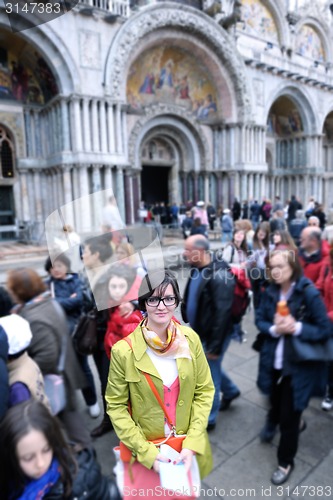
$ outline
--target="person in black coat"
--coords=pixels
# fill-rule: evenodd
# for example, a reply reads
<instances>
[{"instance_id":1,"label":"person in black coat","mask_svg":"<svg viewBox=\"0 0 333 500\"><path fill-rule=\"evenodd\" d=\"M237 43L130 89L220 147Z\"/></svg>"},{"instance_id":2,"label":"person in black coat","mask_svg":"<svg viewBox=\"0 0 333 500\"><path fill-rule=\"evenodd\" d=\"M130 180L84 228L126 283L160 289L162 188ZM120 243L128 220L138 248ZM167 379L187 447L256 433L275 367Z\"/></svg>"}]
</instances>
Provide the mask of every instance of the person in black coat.
<instances>
[{"instance_id":1,"label":"person in black coat","mask_svg":"<svg viewBox=\"0 0 333 500\"><path fill-rule=\"evenodd\" d=\"M0 325L0 420L3 418L8 408L9 392L8 374L7 365L8 347L8 343L7 336L4 329Z\"/></svg>"},{"instance_id":2,"label":"person in black coat","mask_svg":"<svg viewBox=\"0 0 333 500\"><path fill-rule=\"evenodd\" d=\"M291 221L296 218L296 214L297 210L301 210L302 208L302 204L296 199L295 195L291 195L291 200L288 207L288 216L287 220L289 225Z\"/></svg>"},{"instance_id":3,"label":"person in black coat","mask_svg":"<svg viewBox=\"0 0 333 500\"><path fill-rule=\"evenodd\" d=\"M115 482L103 476L94 451L91 447L75 452L66 444L57 419L51 415L44 405L36 401L31 400L24 403L17 405L10 409L0 426L0 484L1 498L14 500L20 498L41 498L49 500L121 500ZM25 457L31 457L28 461Z\"/></svg>"},{"instance_id":4,"label":"person in black coat","mask_svg":"<svg viewBox=\"0 0 333 500\"><path fill-rule=\"evenodd\" d=\"M233 220L235 221L239 219L241 215L241 205L237 198L235 198L234 201L232 208L232 212Z\"/></svg>"},{"instance_id":5,"label":"person in black coat","mask_svg":"<svg viewBox=\"0 0 333 500\"><path fill-rule=\"evenodd\" d=\"M299 432L305 429L306 423L300 419L302 412L307 406L312 395L324 395L326 376L326 365L322 362L297 362L293 345L293 337L298 336L300 341L310 343L321 342L330 336L330 325L324 304L318 291L310 280L302 275L302 269L296 253L291 248L285 247L274 251L270 254L269 267L271 282L262 295L259 308L256 315L256 325L264 338L260 353L259 373L257 383L263 393L269 395L271 405L266 423L260 435L262 442L270 442L273 438L278 424L281 432L278 448L278 468L272 473L271 482L278 485L287 481L293 468L298 445Z\"/></svg>"},{"instance_id":6,"label":"person in black coat","mask_svg":"<svg viewBox=\"0 0 333 500\"><path fill-rule=\"evenodd\" d=\"M2 327L0 327L0 421L6 413L8 407L9 389L7 363L8 349L9 347L6 333ZM9 315L11 310L13 306L13 303L8 293L4 287L0 287L0 317Z\"/></svg>"},{"instance_id":7,"label":"person in black coat","mask_svg":"<svg viewBox=\"0 0 333 500\"><path fill-rule=\"evenodd\" d=\"M241 394L238 388L221 368L223 357L230 343L233 326L231 319L231 310L234 297L235 280L228 265L222 259L213 260L209 250L209 242L203 235L194 235L185 240L184 249L184 258L192 267L191 274L185 289L181 310L183 320L188 323L199 335L203 344L208 363L210 367L215 388L215 394L212 409L209 417L207 430L213 430L216 424L218 411L227 409L232 401ZM223 391L222 409L220 405L220 391Z\"/></svg>"},{"instance_id":8,"label":"person in black coat","mask_svg":"<svg viewBox=\"0 0 333 500\"><path fill-rule=\"evenodd\" d=\"M71 262L64 254L60 254L52 263L50 258L47 259L44 268L50 275L46 282L46 286L50 289L51 294L62 307L64 309L69 327L69 333L72 334L81 314L83 306L83 298L82 283L77 274L71 273ZM88 356L76 353L78 360L88 382L87 386L82 389L82 393L89 410L90 415L94 418L98 417L100 413L93 375L88 362Z\"/></svg>"}]
</instances>

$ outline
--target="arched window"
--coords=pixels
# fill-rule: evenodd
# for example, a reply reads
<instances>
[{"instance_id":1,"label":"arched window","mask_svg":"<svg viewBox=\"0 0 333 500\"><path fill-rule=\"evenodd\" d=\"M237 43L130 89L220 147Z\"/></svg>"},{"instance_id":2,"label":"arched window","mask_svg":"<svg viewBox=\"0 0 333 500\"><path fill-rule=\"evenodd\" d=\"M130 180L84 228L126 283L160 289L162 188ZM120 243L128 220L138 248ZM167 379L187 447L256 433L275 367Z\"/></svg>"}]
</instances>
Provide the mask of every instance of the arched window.
<instances>
[{"instance_id":1,"label":"arched window","mask_svg":"<svg viewBox=\"0 0 333 500\"><path fill-rule=\"evenodd\" d=\"M7 132L4 128L0 127L0 178L9 179L14 178L14 149L13 144Z\"/></svg>"}]
</instances>

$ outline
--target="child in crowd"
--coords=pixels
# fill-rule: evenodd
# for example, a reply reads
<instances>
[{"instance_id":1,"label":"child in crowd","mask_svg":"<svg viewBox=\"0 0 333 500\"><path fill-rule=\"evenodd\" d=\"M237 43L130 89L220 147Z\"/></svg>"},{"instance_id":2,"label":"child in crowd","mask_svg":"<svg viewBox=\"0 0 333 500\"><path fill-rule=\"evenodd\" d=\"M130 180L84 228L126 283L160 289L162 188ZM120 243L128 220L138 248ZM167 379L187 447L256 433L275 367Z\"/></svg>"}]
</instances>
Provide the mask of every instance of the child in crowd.
<instances>
[{"instance_id":1,"label":"child in crowd","mask_svg":"<svg viewBox=\"0 0 333 500\"><path fill-rule=\"evenodd\" d=\"M108 281L108 292L110 299L109 316L107 326L107 330L104 339L104 344L105 350L109 358L111 349L114 344L134 331L137 326L143 318L141 313L136 308L136 302L138 298L138 292L142 278L136 274L136 270L126 265L120 266L113 266L109 272ZM127 312L123 315L125 307Z\"/></svg>"},{"instance_id":2,"label":"child in crowd","mask_svg":"<svg viewBox=\"0 0 333 500\"><path fill-rule=\"evenodd\" d=\"M73 450L67 445L64 439L56 417L52 416L43 404L35 401L29 401L13 407L7 413L0 426L0 483L1 499L6 500L23 500L50 499L55 500L81 498L99 500L118 500L119 496L114 482L102 476L100 467L95 458L95 452L91 449L84 449L74 454Z\"/></svg>"}]
</instances>

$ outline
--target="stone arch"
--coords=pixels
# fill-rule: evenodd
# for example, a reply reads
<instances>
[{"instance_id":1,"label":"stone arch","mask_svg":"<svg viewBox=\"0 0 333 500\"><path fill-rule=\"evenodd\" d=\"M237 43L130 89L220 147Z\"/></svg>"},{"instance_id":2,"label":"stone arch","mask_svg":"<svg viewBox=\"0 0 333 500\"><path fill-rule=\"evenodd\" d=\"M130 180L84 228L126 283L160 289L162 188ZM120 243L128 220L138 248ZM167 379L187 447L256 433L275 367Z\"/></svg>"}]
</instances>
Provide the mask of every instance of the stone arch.
<instances>
[{"instance_id":1,"label":"stone arch","mask_svg":"<svg viewBox=\"0 0 333 500\"><path fill-rule=\"evenodd\" d=\"M126 80L129 64L133 51L155 32L167 29L171 30L175 33L179 32L197 36L200 41L204 43L209 50L218 57L229 76L234 88L237 110L237 119L241 121L251 120L251 105L249 97L250 92L247 86L247 80L243 60L234 48L234 44L227 32L220 27L215 21L199 10L183 5L178 5L176 10L174 3L163 2L163 4L157 4L147 7L130 18L124 26L119 30L110 47L105 66L104 79L105 93L115 100L126 101L124 81Z\"/></svg>"},{"instance_id":2,"label":"stone arch","mask_svg":"<svg viewBox=\"0 0 333 500\"><path fill-rule=\"evenodd\" d=\"M281 47L290 47L290 32L288 24L286 18L286 12L284 7L281 2L277 2L276 0L256 0L268 9L272 16L276 26L279 42Z\"/></svg>"},{"instance_id":3,"label":"stone arch","mask_svg":"<svg viewBox=\"0 0 333 500\"><path fill-rule=\"evenodd\" d=\"M332 45L330 39L330 34L328 29L319 21L315 18L310 16L301 19L295 27L295 37L294 44L296 44L297 36L300 31L302 27L307 25L314 29L314 30L318 35L323 45L324 51L326 56L325 61L331 61L333 56L333 52ZM296 48L295 45L291 48L293 48L294 52Z\"/></svg>"},{"instance_id":4,"label":"stone arch","mask_svg":"<svg viewBox=\"0 0 333 500\"><path fill-rule=\"evenodd\" d=\"M267 123L268 116L271 108L276 101L281 97L286 97L293 101L297 105L299 113L301 117L304 128L304 133L310 134L314 134L319 133L319 127L318 118L314 112L315 106L311 102L310 98L306 96L304 91L302 91L295 85L290 85L286 86L283 83L277 91L276 91L274 95L271 95L266 106L265 114Z\"/></svg>"},{"instance_id":5,"label":"stone arch","mask_svg":"<svg viewBox=\"0 0 333 500\"><path fill-rule=\"evenodd\" d=\"M79 91L80 87L79 73L77 69L76 64L70 53L59 36L50 28L49 23L40 26L20 32L17 36L23 39L34 47L45 59L49 66L52 70L56 79L60 93L66 95ZM3 19L0 19L0 29L9 32L8 27Z\"/></svg>"},{"instance_id":6,"label":"stone arch","mask_svg":"<svg viewBox=\"0 0 333 500\"><path fill-rule=\"evenodd\" d=\"M149 113L137 121L130 134L128 144L129 161L133 168L140 169L140 149L143 142L150 131L154 129L160 132L164 131L166 135L173 139L181 146L182 141L186 144L190 152L193 151L193 163L192 170L198 172L207 168L211 165L211 161L208 144L202 129L199 125L193 124L188 118L186 112L174 107L166 105L155 105L148 109Z\"/></svg>"}]
</instances>

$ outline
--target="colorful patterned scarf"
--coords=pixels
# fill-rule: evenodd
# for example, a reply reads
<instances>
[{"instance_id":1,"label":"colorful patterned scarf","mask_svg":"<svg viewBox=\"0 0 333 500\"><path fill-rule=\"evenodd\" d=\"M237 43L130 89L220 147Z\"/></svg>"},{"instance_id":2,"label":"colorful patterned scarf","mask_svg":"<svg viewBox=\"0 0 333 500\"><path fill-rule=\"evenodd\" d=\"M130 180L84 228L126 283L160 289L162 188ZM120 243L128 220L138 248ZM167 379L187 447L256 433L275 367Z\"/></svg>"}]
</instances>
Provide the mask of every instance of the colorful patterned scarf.
<instances>
[{"instance_id":1,"label":"colorful patterned scarf","mask_svg":"<svg viewBox=\"0 0 333 500\"><path fill-rule=\"evenodd\" d=\"M141 329L145 340L148 345L157 355L172 359L181 358L186 358L191 359L190 349L186 338L177 325L175 321L171 320L167 332L167 339L164 343L155 332L147 328L147 319L144 319L141 323Z\"/></svg>"}]
</instances>

